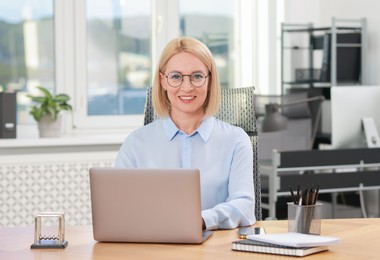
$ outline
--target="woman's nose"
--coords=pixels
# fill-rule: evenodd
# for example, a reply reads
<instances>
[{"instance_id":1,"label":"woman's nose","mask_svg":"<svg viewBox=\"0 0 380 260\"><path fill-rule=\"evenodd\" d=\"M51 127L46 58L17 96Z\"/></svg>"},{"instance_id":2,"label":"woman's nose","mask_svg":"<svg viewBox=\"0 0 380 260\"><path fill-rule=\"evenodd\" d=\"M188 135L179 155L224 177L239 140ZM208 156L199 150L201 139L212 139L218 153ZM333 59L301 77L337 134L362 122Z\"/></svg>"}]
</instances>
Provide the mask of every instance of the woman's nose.
<instances>
[{"instance_id":1,"label":"woman's nose","mask_svg":"<svg viewBox=\"0 0 380 260\"><path fill-rule=\"evenodd\" d=\"M190 75L184 75L183 78L182 85L181 83L181 88L186 89L191 89L195 86L192 85Z\"/></svg>"}]
</instances>

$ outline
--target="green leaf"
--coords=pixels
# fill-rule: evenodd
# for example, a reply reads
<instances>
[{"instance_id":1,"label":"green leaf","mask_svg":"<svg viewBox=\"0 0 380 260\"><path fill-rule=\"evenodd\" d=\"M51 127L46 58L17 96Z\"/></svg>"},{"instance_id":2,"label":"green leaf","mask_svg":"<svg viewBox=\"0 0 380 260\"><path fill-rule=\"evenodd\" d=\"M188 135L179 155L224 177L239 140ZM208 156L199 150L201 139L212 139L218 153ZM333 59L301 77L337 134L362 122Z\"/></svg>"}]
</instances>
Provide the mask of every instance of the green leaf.
<instances>
[{"instance_id":1,"label":"green leaf","mask_svg":"<svg viewBox=\"0 0 380 260\"><path fill-rule=\"evenodd\" d=\"M44 88L41 86L37 86L36 88L40 90L45 96L46 98L47 96L48 100L52 100L53 98L52 94L45 88Z\"/></svg>"},{"instance_id":2,"label":"green leaf","mask_svg":"<svg viewBox=\"0 0 380 260\"><path fill-rule=\"evenodd\" d=\"M70 101L70 97L66 94L59 94L55 96L54 99L56 102L61 103L66 103L69 99Z\"/></svg>"},{"instance_id":3,"label":"green leaf","mask_svg":"<svg viewBox=\"0 0 380 260\"><path fill-rule=\"evenodd\" d=\"M27 95L35 104L31 107L30 113L37 122L45 115L50 115L53 120L56 120L58 115L61 110L72 110L72 106L67 102L71 99L67 94L63 94L63 93L55 95L51 93L45 88L41 86L36 87L44 96L37 96Z\"/></svg>"}]
</instances>

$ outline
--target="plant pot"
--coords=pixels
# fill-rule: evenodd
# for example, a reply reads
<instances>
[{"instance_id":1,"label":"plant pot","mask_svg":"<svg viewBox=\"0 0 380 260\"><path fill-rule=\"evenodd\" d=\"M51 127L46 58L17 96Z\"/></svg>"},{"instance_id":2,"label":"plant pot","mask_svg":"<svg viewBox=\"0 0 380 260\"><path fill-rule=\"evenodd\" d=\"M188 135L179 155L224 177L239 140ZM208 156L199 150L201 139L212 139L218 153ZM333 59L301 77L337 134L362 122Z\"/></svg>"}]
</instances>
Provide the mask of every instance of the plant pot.
<instances>
[{"instance_id":1,"label":"plant pot","mask_svg":"<svg viewBox=\"0 0 380 260\"><path fill-rule=\"evenodd\" d=\"M41 138L52 137L60 137L62 128L61 117L62 116L58 115L56 121L52 120L51 116L49 115L44 115L38 122L39 135Z\"/></svg>"}]
</instances>

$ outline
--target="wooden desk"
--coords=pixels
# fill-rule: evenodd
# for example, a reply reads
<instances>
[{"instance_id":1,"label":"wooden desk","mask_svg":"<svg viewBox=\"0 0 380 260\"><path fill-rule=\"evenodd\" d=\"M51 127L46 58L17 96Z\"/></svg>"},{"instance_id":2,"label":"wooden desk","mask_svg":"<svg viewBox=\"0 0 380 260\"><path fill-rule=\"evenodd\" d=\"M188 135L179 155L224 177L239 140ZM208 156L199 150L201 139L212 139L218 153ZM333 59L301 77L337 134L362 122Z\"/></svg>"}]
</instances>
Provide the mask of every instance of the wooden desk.
<instances>
[{"instance_id":1,"label":"wooden desk","mask_svg":"<svg viewBox=\"0 0 380 260\"><path fill-rule=\"evenodd\" d=\"M251 260L256 257L264 259L275 259L292 258L283 256L231 251L231 242L237 239L237 230L217 231L202 245L151 244L117 243L98 243L93 240L91 226L77 227L66 227L66 238L69 243L67 249L30 249L33 239L34 231L32 227L9 228L5 227L0 228L0 259L39 259L43 260L66 259L74 260L79 259L141 259L145 260L152 259L203 259L227 260L236 259L247 259ZM329 251L320 253L306 257L308 259L378 259L380 255L380 217L371 219L336 219L322 220L322 235L336 236L342 239L340 244L331 246ZM255 226L261 226L266 228L267 233L287 232L287 221L259 221Z\"/></svg>"}]
</instances>

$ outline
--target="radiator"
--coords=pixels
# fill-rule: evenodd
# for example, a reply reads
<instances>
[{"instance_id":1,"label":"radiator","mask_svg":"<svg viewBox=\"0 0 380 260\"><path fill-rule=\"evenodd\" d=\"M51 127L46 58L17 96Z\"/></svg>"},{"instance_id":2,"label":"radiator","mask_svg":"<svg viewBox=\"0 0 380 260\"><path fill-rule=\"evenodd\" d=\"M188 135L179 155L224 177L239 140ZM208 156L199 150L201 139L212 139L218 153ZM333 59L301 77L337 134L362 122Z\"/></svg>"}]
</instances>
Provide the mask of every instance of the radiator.
<instances>
[{"instance_id":1,"label":"radiator","mask_svg":"<svg viewBox=\"0 0 380 260\"><path fill-rule=\"evenodd\" d=\"M65 213L65 219L66 225L91 225L92 221L91 210L89 180L89 168L96 166L112 166L116 154L113 152L97 152L95 153L74 153L52 154L0 156L0 226L29 226L34 225L34 218L36 214L45 211L61 211Z\"/></svg>"}]
</instances>

